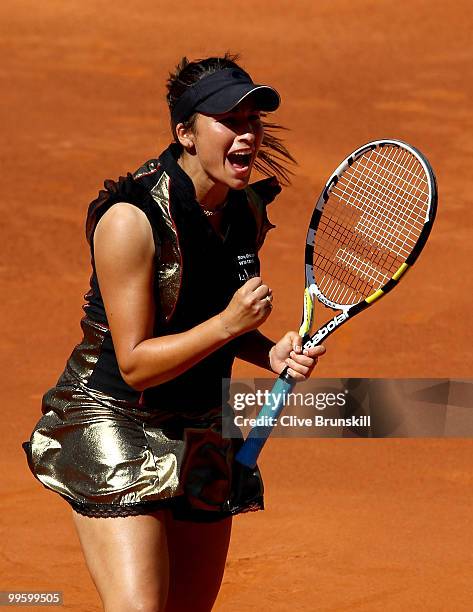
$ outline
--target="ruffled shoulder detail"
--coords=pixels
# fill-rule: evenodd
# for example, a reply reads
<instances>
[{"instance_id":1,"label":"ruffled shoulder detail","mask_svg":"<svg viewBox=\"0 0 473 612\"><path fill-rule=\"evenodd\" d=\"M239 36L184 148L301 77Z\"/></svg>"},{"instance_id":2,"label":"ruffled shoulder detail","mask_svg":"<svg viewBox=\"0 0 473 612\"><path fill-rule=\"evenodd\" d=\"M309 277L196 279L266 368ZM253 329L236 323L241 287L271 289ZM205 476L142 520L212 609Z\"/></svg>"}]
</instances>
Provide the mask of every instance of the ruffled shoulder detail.
<instances>
[{"instance_id":1,"label":"ruffled shoulder detail","mask_svg":"<svg viewBox=\"0 0 473 612\"><path fill-rule=\"evenodd\" d=\"M276 177L272 177L255 182L245 189L249 206L255 218L257 231L256 238L256 245L258 251L263 245L267 232L275 227L269 220L267 215L266 208L281 191L281 187Z\"/></svg>"},{"instance_id":2,"label":"ruffled shoulder detail","mask_svg":"<svg viewBox=\"0 0 473 612\"><path fill-rule=\"evenodd\" d=\"M105 180L104 185L105 189L100 191L98 197L90 203L87 214L86 225L86 237L89 244L92 248L92 240L94 231L98 222L105 212L114 204L120 202L126 202L134 204L150 216L152 209L150 205L150 194L148 190L134 178L132 174L128 173L126 177L121 176L117 181L110 180Z\"/></svg>"}]
</instances>

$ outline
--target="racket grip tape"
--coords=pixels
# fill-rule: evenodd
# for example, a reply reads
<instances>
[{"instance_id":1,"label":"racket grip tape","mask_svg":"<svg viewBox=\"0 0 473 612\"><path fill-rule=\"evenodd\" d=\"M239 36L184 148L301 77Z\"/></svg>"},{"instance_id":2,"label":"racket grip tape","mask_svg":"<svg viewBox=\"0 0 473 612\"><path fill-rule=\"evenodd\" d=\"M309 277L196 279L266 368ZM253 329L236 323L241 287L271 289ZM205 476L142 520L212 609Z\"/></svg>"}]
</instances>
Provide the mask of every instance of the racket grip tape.
<instances>
[{"instance_id":1,"label":"racket grip tape","mask_svg":"<svg viewBox=\"0 0 473 612\"><path fill-rule=\"evenodd\" d=\"M262 408L257 417L257 423L251 430L247 438L240 448L235 458L239 463L247 467L254 468L256 464L258 457L264 445L276 424L277 419L281 413L286 402L287 396L292 390L296 383L287 373L287 367L276 381L269 395L269 401Z\"/></svg>"}]
</instances>

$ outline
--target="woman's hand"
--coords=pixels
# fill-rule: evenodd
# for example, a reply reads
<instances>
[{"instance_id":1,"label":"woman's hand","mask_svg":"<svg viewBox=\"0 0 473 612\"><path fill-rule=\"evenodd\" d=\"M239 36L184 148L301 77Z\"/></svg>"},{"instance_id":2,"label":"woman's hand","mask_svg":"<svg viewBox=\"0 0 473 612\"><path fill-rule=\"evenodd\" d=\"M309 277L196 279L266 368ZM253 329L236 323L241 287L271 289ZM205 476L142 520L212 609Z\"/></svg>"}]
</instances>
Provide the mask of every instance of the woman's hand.
<instances>
[{"instance_id":1,"label":"woman's hand","mask_svg":"<svg viewBox=\"0 0 473 612\"><path fill-rule=\"evenodd\" d=\"M288 365L288 373L293 379L299 382L304 380L310 376L317 362L319 357L325 353L325 347L322 345L302 351L300 335L294 331L288 331L285 336L274 345L269 353L269 357L271 368L276 374L280 374Z\"/></svg>"},{"instance_id":2,"label":"woman's hand","mask_svg":"<svg viewBox=\"0 0 473 612\"><path fill-rule=\"evenodd\" d=\"M223 324L228 334L235 337L259 327L268 317L272 308L272 293L268 286L262 283L261 277L255 277L248 280L240 289L236 291L228 306L220 315Z\"/></svg>"}]
</instances>

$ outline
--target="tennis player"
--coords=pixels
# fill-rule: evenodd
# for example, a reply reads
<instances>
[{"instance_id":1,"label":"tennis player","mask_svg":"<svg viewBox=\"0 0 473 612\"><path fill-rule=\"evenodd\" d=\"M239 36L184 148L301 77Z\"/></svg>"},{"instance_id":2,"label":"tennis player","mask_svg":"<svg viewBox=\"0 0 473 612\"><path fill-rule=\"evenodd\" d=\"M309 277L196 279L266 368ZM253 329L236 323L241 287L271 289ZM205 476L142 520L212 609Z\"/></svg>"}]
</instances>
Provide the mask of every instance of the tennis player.
<instances>
[{"instance_id":1,"label":"tennis player","mask_svg":"<svg viewBox=\"0 0 473 612\"><path fill-rule=\"evenodd\" d=\"M279 374L288 364L291 376L300 381L310 375L323 346L302 354L299 334L290 330L276 344L257 331L272 311L272 292L260 277L258 252L270 227L265 208L281 190L277 178L271 177L248 185L253 166L268 176L275 173L284 183L292 157L277 136L265 134L263 116L279 107L280 97L274 88L256 84L236 62L238 57L228 55L191 62L184 57L168 81L168 101L174 142L159 156L116 182L109 180L87 211L86 234L91 250L92 273L81 323L84 338L74 349L58 382L43 396L42 415L24 448L31 471L44 486L60 494L70 505L89 571L107 612L211 611L221 583L230 537L232 515L263 508L263 486L259 469L244 468L233 460L242 440L222 436L222 422L232 414L222 394L222 379L230 377L235 356Z\"/></svg>"}]
</instances>

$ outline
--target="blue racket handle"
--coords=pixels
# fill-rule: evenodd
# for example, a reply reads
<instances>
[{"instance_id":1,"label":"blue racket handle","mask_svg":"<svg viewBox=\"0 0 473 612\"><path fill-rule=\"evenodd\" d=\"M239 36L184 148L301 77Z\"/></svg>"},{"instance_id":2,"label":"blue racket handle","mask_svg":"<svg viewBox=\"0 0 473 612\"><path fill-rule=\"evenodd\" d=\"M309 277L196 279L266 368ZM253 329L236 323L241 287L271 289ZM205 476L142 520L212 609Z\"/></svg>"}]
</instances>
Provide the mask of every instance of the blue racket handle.
<instances>
[{"instance_id":1,"label":"blue racket handle","mask_svg":"<svg viewBox=\"0 0 473 612\"><path fill-rule=\"evenodd\" d=\"M247 467L254 468L256 464L258 457L266 441L275 425L275 422L283 410L286 400L287 395L291 392L296 383L291 377L287 375L287 367L276 381L270 393L270 401L262 408L257 417L259 424L252 428L247 438L236 455L236 460L241 464Z\"/></svg>"}]
</instances>

